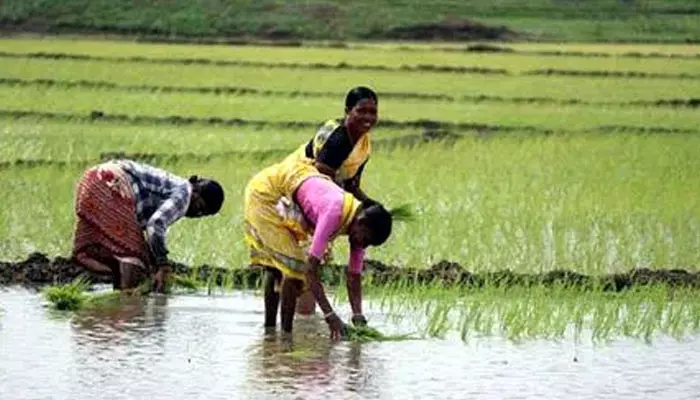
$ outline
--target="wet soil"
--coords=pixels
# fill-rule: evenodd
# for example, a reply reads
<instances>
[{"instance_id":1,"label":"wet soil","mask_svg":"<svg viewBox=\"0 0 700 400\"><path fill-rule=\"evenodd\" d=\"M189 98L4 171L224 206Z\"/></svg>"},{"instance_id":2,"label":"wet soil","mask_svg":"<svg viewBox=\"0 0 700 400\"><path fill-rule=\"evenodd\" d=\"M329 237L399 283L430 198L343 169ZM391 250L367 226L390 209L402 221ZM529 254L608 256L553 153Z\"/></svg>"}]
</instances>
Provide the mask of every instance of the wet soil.
<instances>
[{"instance_id":1,"label":"wet soil","mask_svg":"<svg viewBox=\"0 0 700 400\"><path fill-rule=\"evenodd\" d=\"M471 288L487 286L505 287L556 286L605 291L620 291L636 287L650 285L665 285L671 287L700 288L700 273L682 269L659 269L637 268L623 272L599 276L593 276L560 269L538 274L518 273L507 269L495 272L473 273L454 262L442 261L427 268L420 269L391 266L375 260L367 260L365 270L365 279L376 285L388 285L396 283L409 284L433 284ZM69 259L62 257L51 259L40 253L31 253L26 260L18 262L0 262L0 284L34 286L68 283L80 276L85 276L95 283L111 283L111 278L89 274ZM262 273L259 269L238 268L234 269L207 265L192 267L175 262L173 268L175 273L192 277L209 285L237 288L256 288L260 286ZM345 269L340 265L330 265L323 269L323 280L326 284L335 285L342 283Z\"/></svg>"}]
</instances>

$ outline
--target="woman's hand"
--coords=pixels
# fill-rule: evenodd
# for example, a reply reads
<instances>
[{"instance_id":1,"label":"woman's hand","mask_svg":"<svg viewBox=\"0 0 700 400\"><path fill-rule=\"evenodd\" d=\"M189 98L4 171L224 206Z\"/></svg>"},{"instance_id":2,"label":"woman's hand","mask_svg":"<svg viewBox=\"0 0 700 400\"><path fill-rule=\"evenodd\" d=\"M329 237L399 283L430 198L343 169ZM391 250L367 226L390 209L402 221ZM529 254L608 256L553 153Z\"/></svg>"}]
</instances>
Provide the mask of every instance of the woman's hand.
<instances>
[{"instance_id":1,"label":"woman's hand","mask_svg":"<svg viewBox=\"0 0 700 400\"><path fill-rule=\"evenodd\" d=\"M320 260L310 255L307 261L308 269L306 273L306 277L309 288L321 309L324 313L325 319L329 326L331 337L331 339L336 340L345 334L345 325L334 312L328 300L322 285L319 279L318 268L320 264Z\"/></svg>"},{"instance_id":2,"label":"woman's hand","mask_svg":"<svg viewBox=\"0 0 700 400\"><path fill-rule=\"evenodd\" d=\"M329 316L325 318L327 323L328 323L330 332L331 340L336 341L347 335L347 330L346 326L342 320L333 312Z\"/></svg>"},{"instance_id":3,"label":"woman's hand","mask_svg":"<svg viewBox=\"0 0 700 400\"><path fill-rule=\"evenodd\" d=\"M367 326L367 321L365 317L363 315L359 314L360 315L353 315L352 320L353 325L357 327L362 327Z\"/></svg>"}]
</instances>

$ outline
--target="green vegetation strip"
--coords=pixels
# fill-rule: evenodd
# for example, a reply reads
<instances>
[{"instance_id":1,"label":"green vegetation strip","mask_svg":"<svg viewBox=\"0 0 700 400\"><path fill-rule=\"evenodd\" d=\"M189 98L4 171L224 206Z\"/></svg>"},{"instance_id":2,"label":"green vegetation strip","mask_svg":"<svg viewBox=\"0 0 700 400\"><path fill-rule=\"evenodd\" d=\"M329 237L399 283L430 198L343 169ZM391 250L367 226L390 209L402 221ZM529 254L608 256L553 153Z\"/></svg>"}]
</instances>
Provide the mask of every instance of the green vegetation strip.
<instances>
[{"instance_id":1,"label":"green vegetation strip","mask_svg":"<svg viewBox=\"0 0 700 400\"><path fill-rule=\"evenodd\" d=\"M51 159L19 159L0 161L0 170L21 167L52 167L85 166L89 164L116 158L124 158L151 163L169 163L182 161L199 162L209 162L222 159L232 159L245 157L250 160L275 162L285 157L294 151L298 147L292 147L285 149L251 150L245 151L241 150L201 153L188 152L182 153L145 153L107 152L99 153L96 157L84 158L72 161ZM437 131L421 134L407 135L375 140L372 147L379 150L393 149L399 147L410 147L424 143L441 141L448 142L453 142L463 137L459 134L455 134L444 131ZM299 142L304 141L300 138Z\"/></svg>"},{"instance_id":2,"label":"green vegetation strip","mask_svg":"<svg viewBox=\"0 0 700 400\"><path fill-rule=\"evenodd\" d=\"M142 154L146 156L188 155L196 160L208 155L229 154L234 158L236 153L242 156L249 153L263 155L267 151L296 148L313 136L315 129L244 126L231 127L206 124L178 125L150 124L134 124L94 120L83 122L65 120L34 118L5 118L0 120L2 127L2 145L0 149L0 162L29 161L55 162L59 165L99 159L108 153ZM417 130L378 129L373 132L377 138L385 139L421 132Z\"/></svg>"},{"instance_id":3,"label":"green vegetation strip","mask_svg":"<svg viewBox=\"0 0 700 400\"><path fill-rule=\"evenodd\" d=\"M220 67L244 67L290 69L384 71L399 72L422 72L458 74L535 75L559 75L577 77L605 77L683 79L700 79L700 74L684 73L670 73L637 71L575 70L548 68L521 71L517 73L501 68L475 67L424 64L395 66L354 64L343 62L333 64L320 62L312 63L275 62L237 60L217 60L198 58L156 58L139 56L127 57L109 57L62 53L20 53L0 52L0 57L6 58L97 61L108 61L114 63L142 63L172 65L210 65Z\"/></svg>"},{"instance_id":4,"label":"green vegetation strip","mask_svg":"<svg viewBox=\"0 0 700 400\"><path fill-rule=\"evenodd\" d=\"M416 221L397 225L389 241L381 247L370 249L368 257L390 265L424 268L444 259L459 263L468 271L479 274L506 269L519 273L537 274L557 270L571 270L593 277L637 268L697 270L700 265L700 199L697 195L700 178L695 172L700 168L700 134L661 134L601 133L533 135L515 133L503 135L469 135L449 145L428 142L417 146L376 149L363 177L363 188L374 198L392 206L409 203L416 207ZM69 254L74 221L75 183L83 171L82 166L73 164L62 167L0 169L0 186L4 188L6 207L0 208L0 252L4 259L24 260L29 252L39 250L53 257ZM243 238L242 208L244 188L254 174L274 162L243 155L207 161L190 160L158 161L156 165L183 176L196 175L216 177L226 189L226 201L220 215L199 220L183 219L168 230L168 242L172 257L186 264L244 267L249 261ZM335 264L347 260L347 240L339 239L334 246ZM181 146L190 145L193 152L199 151L197 137L185 135ZM48 144L70 152L70 147L60 135ZM153 151L167 154L168 147ZM300 143L309 139L305 132Z\"/></svg>"},{"instance_id":5,"label":"green vegetation strip","mask_svg":"<svg viewBox=\"0 0 700 400\"><path fill-rule=\"evenodd\" d=\"M40 41L30 35L24 37L0 38L0 43L6 51L14 53L60 52L95 55L124 56L143 55L157 55L168 57L198 56L204 58L241 58L258 57L268 52L269 57L277 55L284 59L294 56L307 60L314 55L328 59L335 59L339 57L366 56L365 51L375 53L375 57L367 58L377 62L377 54L384 60L401 59L407 56L424 60L429 57L438 60L446 59L454 61L474 59L474 55L495 55L519 57L541 56L543 63L551 62L547 58L556 57L597 58L666 59L689 60L700 59L700 45L609 44L573 43L509 43L477 42L462 44L438 43L384 42L311 41L293 40L270 40L235 38L192 38L132 36L115 36L107 40L98 37L78 36L74 40L61 36L54 37L42 35ZM454 53L451 57L444 54L431 56L427 53Z\"/></svg>"},{"instance_id":6,"label":"green vegetation strip","mask_svg":"<svg viewBox=\"0 0 700 400\"><path fill-rule=\"evenodd\" d=\"M301 128L309 131L318 128L319 123L307 121L272 121L250 120L236 118L232 119L225 119L216 117L206 118L179 116L158 117L154 116L133 116L121 114L109 114L99 111L94 111L88 115L29 111L0 110L0 118L36 118L63 121L72 121L78 123L106 121L138 125L143 124L189 125L240 126L266 127L286 129L295 128ZM459 123L431 120L395 121L383 119L378 124L379 128L400 129L409 129L496 132L513 132L551 134L555 130L534 126L517 126L495 125L465 122ZM559 133L574 132L586 132L619 133L626 132L643 134L654 133L674 133L693 134L699 132L694 129L689 129L655 126L600 125L581 129L556 129Z\"/></svg>"},{"instance_id":7,"label":"green vegetation strip","mask_svg":"<svg viewBox=\"0 0 700 400\"><path fill-rule=\"evenodd\" d=\"M439 52L416 48L412 50L401 51L402 47L378 46L357 46L340 49L311 47L296 48L262 47L148 45L108 41L96 42L81 40L73 42L65 40L32 41L28 40L0 40L0 48L10 54L72 54L70 55L116 58L140 57L162 59L185 59L189 60L236 61L274 63L282 62L297 64L339 64L376 66L394 68L404 65L409 66L423 65L473 67L506 70L516 74L526 71L550 68L557 69L568 69L575 64L577 70L606 71L634 71L650 73L696 73L700 68L699 60L690 58L662 59L647 58L643 64L637 59L621 57L592 57L586 58L519 53L487 52L475 52L479 45L467 46L468 51L458 47ZM481 49L495 48L485 43Z\"/></svg>"},{"instance_id":8,"label":"green vegetation strip","mask_svg":"<svg viewBox=\"0 0 700 400\"><path fill-rule=\"evenodd\" d=\"M234 67L245 67L291 69L330 70L350 70L373 71L436 72L441 73L488 74L507 75L508 71L501 69L439 65L403 65L396 67L377 65L354 65L342 62L336 64L324 63L310 63L260 62L240 60L224 60L198 59L150 58L138 56L130 57L106 57L61 53L29 53L23 54L4 52L0 52L0 57L9 58L30 58L60 60L107 61L114 63L137 63L160 64L191 65L208 65ZM684 79L684 74L680 74Z\"/></svg>"},{"instance_id":9,"label":"green vegetation strip","mask_svg":"<svg viewBox=\"0 0 700 400\"><path fill-rule=\"evenodd\" d=\"M442 338L451 333L457 333L465 343L475 336L501 335L511 340L518 341L529 339L561 339L572 336L579 342L585 332L589 332L593 341L606 341L618 336L639 338L651 343L654 334L661 333L681 339L700 330L700 305L694 288L669 285L670 281L644 282L617 293L613 293L569 285L562 281L552 285L522 286L504 285L496 280L477 290L465 290L462 286L447 285L438 278L424 283L407 280L400 281L388 286L378 286L375 281L365 285L365 300L388 315L387 322L412 326L413 334L386 335L374 328L347 325L343 340L362 342L415 340L422 336ZM99 293L88 293L89 281L84 277L78 277L69 282L44 287L43 293L54 309L76 311L100 308L119 307L124 299L148 293L148 281L133 294L110 291ZM180 278L176 275L169 281L167 293L173 293L176 286L188 292L199 292L202 288L191 278ZM341 289L335 302L347 300ZM657 276L661 276L669 271L656 271Z\"/></svg>"},{"instance_id":10,"label":"green vegetation strip","mask_svg":"<svg viewBox=\"0 0 700 400\"><path fill-rule=\"evenodd\" d=\"M52 119L61 121L86 122L104 121L126 123L137 125L144 124L189 125L197 124L210 125L272 127L285 129L296 128L314 129L319 127L320 122L302 121L280 121L252 120L236 118L228 119L214 117L204 118L174 115L165 117L116 114L109 114L96 110L87 115L31 111L0 110L0 118L31 118ZM482 130L497 131L552 132L549 130L526 126L504 126L470 123L455 123L431 120L395 121L384 119L378 122L377 127L402 129L409 128L437 129ZM662 128L648 128L640 127L639 132L667 132ZM693 130L672 130L668 132L696 132ZM604 130L615 130L615 127L609 127ZM633 132L637 127L627 127ZM624 126L619 130L626 130Z\"/></svg>"},{"instance_id":11,"label":"green vegetation strip","mask_svg":"<svg viewBox=\"0 0 700 400\"><path fill-rule=\"evenodd\" d=\"M700 92L700 80L686 80L683 85L674 84L672 80L648 79L574 77L553 75L547 76L461 75L459 79L446 79L444 74L424 72L404 72L379 71L369 74L363 71L347 70L268 69L244 67L218 68L214 66L190 65L166 65L135 63L124 64L122 68L115 68L115 64L108 61L58 61L42 59L13 59L0 57L0 77L7 79L37 79L71 81L97 80L122 85L173 86L194 87L245 87L262 91L301 92L313 91L336 93L336 102L326 102L337 104L335 109L341 111L345 94L351 86L360 84L373 86L379 94L382 104L380 112L385 113L382 100L384 92L406 92L431 95L438 94L459 98L466 95L485 95L509 98L520 97L542 97L566 100L572 97L588 101L609 102L651 101L667 98L693 98Z\"/></svg>"},{"instance_id":12,"label":"green vegetation strip","mask_svg":"<svg viewBox=\"0 0 700 400\"><path fill-rule=\"evenodd\" d=\"M43 288L42 293L54 309L65 311L75 311L98 308L118 307L122 298L150 294L153 280L148 279L132 292L108 291L96 293L90 292L91 284L90 278L84 275L80 275L74 279L70 283L51 285ZM172 294L173 290L182 289L188 292L195 292L199 289L190 279L176 275L170 276L166 285L165 294Z\"/></svg>"},{"instance_id":13,"label":"green vegetation strip","mask_svg":"<svg viewBox=\"0 0 700 400\"><path fill-rule=\"evenodd\" d=\"M447 0L433 1L427 9L415 1L385 2L321 0L310 2L263 0L253 2L207 1L205 5L178 0L163 2L52 0L39 1L5 0L0 8L0 25L5 31L76 32L157 36L161 38L186 37L234 37L290 40L299 39L318 39L347 40L351 39L457 40L481 39L500 40L595 41L643 41L672 42L695 41L700 39L697 23L697 5L690 1L670 1L652 0L641 2L609 0L592 0L584 2L557 2L538 0L527 2L504 0L496 3L482 0L459 3ZM461 18L445 16L466 16Z\"/></svg>"},{"instance_id":14,"label":"green vegetation strip","mask_svg":"<svg viewBox=\"0 0 700 400\"><path fill-rule=\"evenodd\" d=\"M630 58L637 59L641 58L664 59L700 59L700 53L690 53L686 54L654 52L643 52L639 51L617 52L583 51L567 50L541 50L517 48L484 43L470 44L462 48L449 48L441 47L429 48L426 50L441 52L467 52L465 53L507 54L516 56L525 55L531 55L553 57L570 57L593 58ZM400 50L407 51L424 51L427 49L413 49L410 47L401 47ZM336 44L337 47L341 47L341 44Z\"/></svg>"},{"instance_id":15,"label":"green vegetation strip","mask_svg":"<svg viewBox=\"0 0 700 400\"><path fill-rule=\"evenodd\" d=\"M438 285L405 286L395 290L380 288L370 288L364 300L376 303L390 316L387 322L418 327L425 336L442 338L449 334L457 334L465 343L474 338L497 335L515 341L534 339L556 340L569 339L579 341L587 334L593 342L604 342L620 337L640 339L650 343L657 334L665 334L681 340L688 335L696 335L700 329L700 303L695 291L659 285L640 287L617 293L584 291L569 287L491 287L476 291L468 291L458 288L442 288Z\"/></svg>"},{"instance_id":16,"label":"green vegetation strip","mask_svg":"<svg viewBox=\"0 0 700 400\"><path fill-rule=\"evenodd\" d=\"M557 75L583 77L610 77L633 78L642 78L646 79L651 78L676 79L700 79L700 75L683 73L678 74L664 73L652 73L633 71L594 71L566 70L549 68L547 69L540 69L532 71L527 71L522 74L527 75L543 75L547 76L552 75Z\"/></svg>"},{"instance_id":17,"label":"green vegetation strip","mask_svg":"<svg viewBox=\"0 0 700 400\"><path fill-rule=\"evenodd\" d=\"M0 85L26 87L31 86L68 88L105 89L125 91L137 91L155 93L193 93L222 95L247 95L294 98L307 97L338 98L338 93L330 92L264 90L247 87L220 87L166 86L144 85L122 85L110 82L85 80L71 81L47 79L37 79L31 80L7 78L0 78ZM700 98L644 100L639 101L619 102L588 101L580 99L559 99L544 97L517 97L509 98L497 96L481 95L463 96L459 97L442 94L430 94L403 92L382 92L380 97L392 99L411 99L456 102L496 102L526 104L593 105L602 106L630 106L653 107L682 107L695 108L700 107Z\"/></svg>"}]
</instances>

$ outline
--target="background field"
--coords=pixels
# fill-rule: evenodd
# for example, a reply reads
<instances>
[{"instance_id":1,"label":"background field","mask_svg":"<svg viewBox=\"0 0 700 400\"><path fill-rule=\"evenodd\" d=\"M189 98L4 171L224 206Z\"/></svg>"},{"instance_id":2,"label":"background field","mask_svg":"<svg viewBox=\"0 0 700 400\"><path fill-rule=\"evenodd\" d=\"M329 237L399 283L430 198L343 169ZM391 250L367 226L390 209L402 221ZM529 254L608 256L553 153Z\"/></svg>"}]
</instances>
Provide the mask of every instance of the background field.
<instances>
[{"instance_id":1,"label":"background field","mask_svg":"<svg viewBox=\"0 0 700 400\"><path fill-rule=\"evenodd\" d=\"M700 90L700 46L620 45L508 45L512 53L475 53L444 45L363 44L349 49L310 47L295 49L274 47L162 45L99 41L0 39L0 182L7 205L0 209L0 258L21 259L34 250L64 256L70 249L74 184L84 168L114 154L125 154L185 174L211 175L224 182L228 197L222 215L207 220L177 222L168 235L173 258L185 262L243 267L247 262L241 234L242 190L254 173L280 159L310 138L322 121L341 116L345 92L352 86L368 84L380 95L380 124L372 133L375 149L364 183L368 192L390 205L409 202L416 207L418 221L398 226L387 246L369 251L372 258L402 266L423 267L446 258L474 271L509 269L534 272L563 268L592 273L618 271L636 267L697 269L700 264L700 115L697 109ZM348 254L342 239L336 243L338 262Z\"/></svg>"},{"instance_id":2,"label":"background field","mask_svg":"<svg viewBox=\"0 0 700 400\"><path fill-rule=\"evenodd\" d=\"M157 36L161 39L227 36L281 40L316 39L333 40L383 39L456 40L493 39L567 41L656 41L679 42L700 40L700 7L696 2L685 0L592 0L584 1L534 0L525 2L514 0L487 1L483 0L461 1L450 0L432 1L429 5L413 0L383 2L360 0L351 2L334 0L292 1L269 0L239 1L210 0L194 2L179 0L165 2L149 0L126 1L42 0L5 0L0 6L0 21L4 30L44 32L100 32Z\"/></svg>"}]
</instances>

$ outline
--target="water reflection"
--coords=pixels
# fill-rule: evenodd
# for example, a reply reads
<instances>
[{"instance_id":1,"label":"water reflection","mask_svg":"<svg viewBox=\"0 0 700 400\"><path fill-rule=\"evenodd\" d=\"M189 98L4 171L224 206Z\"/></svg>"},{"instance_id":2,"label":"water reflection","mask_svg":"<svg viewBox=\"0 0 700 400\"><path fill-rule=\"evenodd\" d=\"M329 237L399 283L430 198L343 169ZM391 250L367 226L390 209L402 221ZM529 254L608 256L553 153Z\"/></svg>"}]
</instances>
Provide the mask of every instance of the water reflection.
<instances>
[{"instance_id":1,"label":"water reflection","mask_svg":"<svg viewBox=\"0 0 700 400\"><path fill-rule=\"evenodd\" d=\"M372 344L346 342L332 343L329 339L325 323L314 319L297 321L293 338L276 332L268 332L248 348L249 362L248 385L257 386L257 390L272 394L294 394L302 398L321 397L336 394L346 397L354 393L361 398L377 396L380 391L380 382L382 378L382 359L377 357L363 357Z\"/></svg>"},{"instance_id":2,"label":"water reflection","mask_svg":"<svg viewBox=\"0 0 700 400\"><path fill-rule=\"evenodd\" d=\"M74 354L75 355L80 376L91 375L96 378L108 379L109 369L124 372L130 372L148 369L151 364L165 355L166 327L168 318L166 297L123 297L118 305L104 308L86 310L75 315L71 322L72 339L76 346ZM115 364L120 366L115 369Z\"/></svg>"},{"instance_id":3,"label":"water reflection","mask_svg":"<svg viewBox=\"0 0 700 400\"><path fill-rule=\"evenodd\" d=\"M78 313L69 318L50 319L40 296L24 291L0 292L0 302L5 311L0 338L0 396L1 400L50 399L110 399L187 400L196 398L219 399L295 399L438 398L445 399L482 398L490 399L511 398L533 399L556 398L635 400L641 398L697 399L700 392L699 337L690 338L687 342L659 337L652 346L639 341L622 340L596 345L586 342L576 344L577 362L572 362L571 338L561 341L537 340L519 344L496 338L476 338L467 344L458 339L370 343L330 343L325 322L319 317L297 322L292 342L277 334L265 335L261 326L263 310L258 297L246 294L141 299L137 302L124 302L117 308ZM402 327L392 326L378 312L370 319L383 331L407 331Z\"/></svg>"},{"instance_id":4,"label":"water reflection","mask_svg":"<svg viewBox=\"0 0 700 400\"><path fill-rule=\"evenodd\" d=\"M93 346L95 351L116 345L137 345L151 335L154 339L153 344L162 346L167 318L167 298L163 296L151 297L130 297L123 297L117 306L91 309L76 314L72 321L71 326L75 334L75 339L80 345Z\"/></svg>"}]
</instances>

